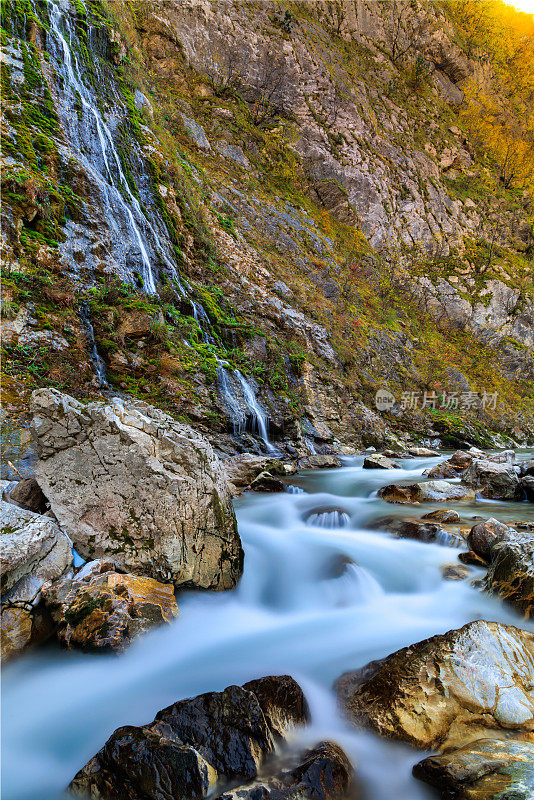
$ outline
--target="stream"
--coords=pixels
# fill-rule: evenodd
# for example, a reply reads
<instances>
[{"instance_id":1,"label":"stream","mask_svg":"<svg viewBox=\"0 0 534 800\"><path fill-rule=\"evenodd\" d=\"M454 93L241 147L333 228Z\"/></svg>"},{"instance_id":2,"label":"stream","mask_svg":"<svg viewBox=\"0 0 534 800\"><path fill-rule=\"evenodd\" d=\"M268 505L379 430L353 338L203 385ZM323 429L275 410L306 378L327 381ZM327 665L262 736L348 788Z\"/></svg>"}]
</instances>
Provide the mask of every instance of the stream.
<instances>
[{"instance_id":1,"label":"stream","mask_svg":"<svg viewBox=\"0 0 534 800\"><path fill-rule=\"evenodd\" d=\"M392 538L387 533L365 530L364 525L378 515L411 513L418 516L435 507L457 508L464 516L494 516L505 521L533 521L533 504L483 501L470 504L439 504L407 508L390 505L375 497L379 486L405 479L415 480L443 458L401 460L401 470L362 470L363 457L346 458L341 469L301 473L290 480L297 489L280 495L246 494L235 502L245 554L245 571L237 590L224 593L190 593L179 596L180 617L175 622L144 635L119 657L67 653L51 647L18 660L3 669L3 800L57 800L76 772L104 743L116 726L149 722L158 710L178 699L270 674L291 674L303 687L312 711L311 725L294 733L296 744L313 744L327 737L338 741L353 760L365 788L365 800L419 800L435 796L411 776L411 766L426 755L351 728L338 714L331 684L341 674L419 640L481 618L533 628L510 609L471 586L471 578L484 574L473 567L467 580L451 581L443 579L440 566L457 560L458 548Z\"/></svg>"}]
</instances>

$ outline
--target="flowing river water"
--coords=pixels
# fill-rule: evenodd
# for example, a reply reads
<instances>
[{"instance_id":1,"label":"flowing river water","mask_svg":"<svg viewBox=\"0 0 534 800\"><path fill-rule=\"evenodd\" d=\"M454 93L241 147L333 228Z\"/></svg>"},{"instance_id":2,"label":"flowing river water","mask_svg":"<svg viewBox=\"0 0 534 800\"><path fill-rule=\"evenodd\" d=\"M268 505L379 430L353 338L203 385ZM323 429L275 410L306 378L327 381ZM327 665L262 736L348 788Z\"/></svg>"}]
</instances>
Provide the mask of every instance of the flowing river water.
<instances>
[{"instance_id":1,"label":"flowing river water","mask_svg":"<svg viewBox=\"0 0 534 800\"><path fill-rule=\"evenodd\" d=\"M313 744L326 737L339 741L353 760L365 788L365 800L420 800L434 795L411 777L411 766L425 755L354 729L340 717L331 687L338 675L409 644L480 618L534 628L502 603L471 586L471 579L483 573L473 567L469 580L453 581L443 579L441 565L457 561L457 548L392 538L387 533L365 530L366 523L383 514L414 513L419 516L432 507L405 508L388 504L375 497L379 486L405 479L416 480L440 458L402 460L402 470L362 470L363 456L345 460L344 468L294 476L295 491L272 495L246 494L235 505L245 552L245 572L235 592L192 594L179 596L180 615L177 621L141 637L121 657L65 653L50 647L7 666L3 673L3 800L57 800L74 774L102 745L117 726L151 721L156 711L176 700L269 674L291 674L301 683L313 712L310 727L294 732L296 745ZM495 516L505 521L533 520L533 504L482 502L454 506L465 516Z\"/></svg>"}]
</instances>

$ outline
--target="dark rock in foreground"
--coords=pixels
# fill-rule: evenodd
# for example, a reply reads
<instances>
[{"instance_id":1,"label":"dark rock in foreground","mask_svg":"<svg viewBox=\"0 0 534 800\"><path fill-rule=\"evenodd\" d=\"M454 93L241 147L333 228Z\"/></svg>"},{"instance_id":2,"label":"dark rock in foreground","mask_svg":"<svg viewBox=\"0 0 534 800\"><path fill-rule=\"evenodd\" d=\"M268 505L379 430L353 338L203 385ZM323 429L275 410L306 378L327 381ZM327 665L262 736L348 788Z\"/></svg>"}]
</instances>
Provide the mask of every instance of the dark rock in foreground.
<instances>
[{"instance_id":1,"label":"dark rock in foreground","mask_svg":"<svg viewBox=\"0 0 534 800\"><path fill-rule=\"evenodd\" d=\"M418 763L413 770L414 776L439 789L442 797L452 800L531 800L534 796L534 747L533 743L510 740L481 739L445 755L431 756Z\"/></svg>"},{"instance_id":2,"label":"dark rock in foreground","mask_svg":"<svg viewBox=\"0 0 534 800\"><path fill-rule=\"evenodd\" d=\"M141 727L127 726L117 729L104 746L75 777L68 789L78 797L97 797L101 800L191 800L204 797L227 782L248 782L256 779L263 762L274 753L276 743L284 739L291 727L306 723L309 719L307 704L301 689L290 676L256 679L242 686L230 686L222 692L213 692L178 702L159 712L152 723Z\"/></svg>"},{"instance_id":3,"label":"dark rock in foreground","mask_svg":"<svg viewBox=\"0 0 534 800\"><path fill-rule=\"evenodd\" d=\"M490 565L486 579L486 588L511 604L528 618L532 617L534 612L534 534L520 534L512 529L508 529L508 533L492 545L490 553Z\"/></svg>"},{"instance_id":4,"label":"dark rock in foreground","mask_svg":"<svg viewBox=\"0 0 534 800\"><path fill-rule=\"evenodd\" d=\"M531 691L534 680L534 635L514 627L485 621L476 621L442 635L438 635L402 649L379 661L372 662L362 669L344 674L335 682L338 696L346 714L354 723L371 729L384 736L401 740L419 748L444 750L465 745L481 738L505 739L515 735L534 742L534 698Z\"/></svg>"}]
</instances>

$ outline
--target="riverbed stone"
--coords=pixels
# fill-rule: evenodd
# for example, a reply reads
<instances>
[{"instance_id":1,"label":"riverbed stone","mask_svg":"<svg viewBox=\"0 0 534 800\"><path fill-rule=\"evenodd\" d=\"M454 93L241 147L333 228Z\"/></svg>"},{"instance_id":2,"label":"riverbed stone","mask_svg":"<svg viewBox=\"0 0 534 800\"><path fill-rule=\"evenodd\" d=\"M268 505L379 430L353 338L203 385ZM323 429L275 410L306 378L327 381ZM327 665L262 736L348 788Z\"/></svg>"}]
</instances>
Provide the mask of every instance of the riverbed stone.
<instances>
[{"instance_id":1,"label":"riverbed stone","mask_svg":"<svg viewBox=\"0 0 534 800\"><path fill-rule=\"evenodd\" d=\"M273 475L268 471L262 471L253 481L250 488L255 491L260 492L278 492L285 491L285 484L281 479Z\"/></svg>"},{"instance_id":2,"label":"riverbed stone","mask_svg":"<svg viewBox=\"0 0 534 800\"><path fill-rule=\"evenodd\" d=\"M493 518L491 518L483 522L476 523L471 529L467 538L470 548L478 555L485 560L489 559L492 545L499 539L509 533L510 529L503 523Z\"/></svg>"},{"instance_id":3,"label":"riverbed stone","mask_svg":"<svg viewBox=\"0 0 534 800\"><path fill-rule=\"evenodd\" d=\"M526 500L530 502L534 502L534 475L529 474L524 476L521 480L521 489L524 491Z\"/></svg>"},{"instance_id":4,"label":"riverbed stone","mask_svg":"<svg viewBox=\"0 0 534 800\"><path fill-rule=\"evenodd\" d=\"M157 714L153 722L145 726L125 726L115 731L105 745L74 778L69 788L74 795L96 797L100 800L194 800L205 797L213 788L217 780L229 780L234 782L253 781L265 760L274 753L277 740L285 739L293 726L304 724L309 720L309 712L301 689L289 675L255 680L243 686L231 686L220 692L212 692L175 703Z\"/></svg>"},{"instance_id":5,"label":"riverbed stone","mask_svg":"<svg viewBox=\"0 0 534 800\"><path fill-rule=\"evenodd\" d=\"M476 497L474 490L461 484L452 484L444 480L429 480L429 481L411 484L390 484L378 490L377 495L389 503L410 503L433 502L462 501L473 501Z\"/></svg>"},{"instance_id":6,"label":"riverbed stone","mask_svg":"<svg viewBox=\"0 0 534 800\"><path fill-rule=\"evenodd\" d=\"M501 462L487 459L475 459L462 474L462 481L467 485L474 488L484 498L499 500L518 500L521 496L521 490L519 478L517 473L509 460Z\"/></svg>"},{"instance_id":7,"label":"riverbed stone","mask_svg":"<svg viewBox=\"0 0 534 800\"><path fill-rule=\"evenodd\" d=\"M363 468L368 469L399 469L400 465L391 459L381 454L374 455L370 455L365 458L363 464Z\"/></svg>"},{"instance_id":8,"label":"riverbed stone","mask_svg":"<svg viewBox=\"0 0 534 800\"><path fill-rule=\"evenodd\" d=\"M422 516L421 520L429 520L446 524L453 524L461 522L461 517L457 511L449 509L438 509Z\"/></svg>"},{"instance_id":9,"label":"riverbed stone","mask_svg":"<svg viewBox=\"0 0 534 800\"><path fill-rule=\"evenodd\" d=\"M462 538L458 535L457 531L448 530L439 523L404 517L385 516L375 520L368 526L373 530L384 530L400 538L406 538L413 539L424 542L437 542L444 545L457 546L463 543Z\"/></svg>"},{"instance_id":10,"label":"riverbed stone","mask_svg":"<svg viewBox=\"0 0 534 800\"><path fill-rule=\"evenodd\" d=\"M336 683L336 691L347 717L357 725L367 727L385 737L399 739L419 748L445 751L486 737L505 739L515 736L534 743L534 698L530 690L534 682L534 634L512 626L477 620L459 629L421 641L355 671L344 674Z\"/></svg>"},{"instance_id":11,"label":"riverbed stone","mask_svg":"<svg viewBox=\"0 0 534 800\"><path fill-rule=\"evenodd\" d=\"M517 532L509 528L506 533L492 544L489 557L490 563L486 578L486 588L492 593L497 595L512 605L526 617L531 619L534 614L534 534Z\"/></svg>"},{"instance_id":12,"label":"riverbed stone","mask_svg":"<svg viewBox=\"0 0 534 800\"><path fill-rule=\"evenodd\" d=\"M163 584L151 578L120 574L110 569L110 562L91 562L73 578L55 582L43 589L43 599L57 626L57 636L61 643L70 649L77 648L88 651L111 650L119 653L129 645L133 638L155 626L172 621L178 614L178 607L174 595L173 584Z\"/></svg>"},{"instance_id":13,"label":"riverbed stone","mask_svg":"<svg viewBox=\"0 0 534 800\"><path fill-rule=\"evenodd\" d=\"M85 559L110 558L121 571L139 573L179 587L220 590L234 587L242 571L243 555L230 498L221 464L208 441L190 427L145 403L115 397L106 402L95 402L85 405L54 389L39 389L32 394L32 430L37 448L36 477L62 527L71 537L79 554Z\"/></svg>"},{"instance_id":14,"label":"riverbed stone","mask_svg":"<svg viewBox=\"0 0 534 800\"><path fill-rule=\"evenodd\" d=\"M433 755L418 763L413 770L414 776L428 783L440 791L442 797L457 800L532 800L534 796L534 743L510 740L481 739L444 755Z\"/></svg>"},{"instance_id":15,"label":"riverbed stone","mask_svg":"<svg viewBox=\"0 0 534 800\"><path fill-rule=\"evenodd\" d=\"M14 484L10 490L8 496L4 498L9 502L19 507L36 513L43 514L48 510L49 504L37 482L34 477L28 477L22 479Z\"/></svg>"},{"instance_id":16,"label":"riverbed stone","mask_svg":"<svg viewBox=\"0 0 534 800\"><path fill-rule=\"evenodd\" d=\"M222 464L230 490L233 495L239 494L242 490L248 487L261 472L266 471L278 477L287 474L284 463L269 456L259 456L249 453L234 456L223 461Z\"/></svg>"}]
</instances>

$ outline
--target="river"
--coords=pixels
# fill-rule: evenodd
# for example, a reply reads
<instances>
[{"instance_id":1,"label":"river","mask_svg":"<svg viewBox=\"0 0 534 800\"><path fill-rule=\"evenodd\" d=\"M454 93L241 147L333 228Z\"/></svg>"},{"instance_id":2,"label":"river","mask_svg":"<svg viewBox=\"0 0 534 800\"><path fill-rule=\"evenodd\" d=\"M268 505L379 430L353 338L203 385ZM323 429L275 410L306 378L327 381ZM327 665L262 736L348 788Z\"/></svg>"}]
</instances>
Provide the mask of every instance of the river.
<instances>
[{"instance_id":1,"label":"river","mask_svg":"<svg viewBox=\"0 0 534 800\"><path fill-rule=\"evenodd\" d=\"M353 457L339 469L298 474L291 482L303 492L268 495L248 494L236 500L236 511L245 553L245 571L237 590L223 594L195 593L179 596L180 615L176 622L142 636L121 657L67 653L51 647L13 662L3 670L3 800L57 800L76 771L99 749L116 726L149 722L157 710L176 700L269 674L292 674L304 689L312 711L312 725L295 733L296 744L313 743L328 737L337 740L352 758L366 790L366 800L416 800L435 796L411 777L411 766L425 755L353 729L339 716L331 686L337 676L411 643L480 618L534 628L500 602L471 587L471 578L483 573L473 567L469 580L445 581L439 567L457 560L457 548L393 538L385 533L366 530L364 524L380 515L414 512L409 508L389 505L376 497L378 487L407 478L416 480L440 458L402 460L400 470L362 470L363 457ZM453 505L465 515L496 516L504 521L533 520L533 504L483 502ZM338 509L344 513L319 516L322 510ZM417 507L417 517L433 507ZM344 527L322 527L336 522Z\"/></svg>"}]
</instances>

